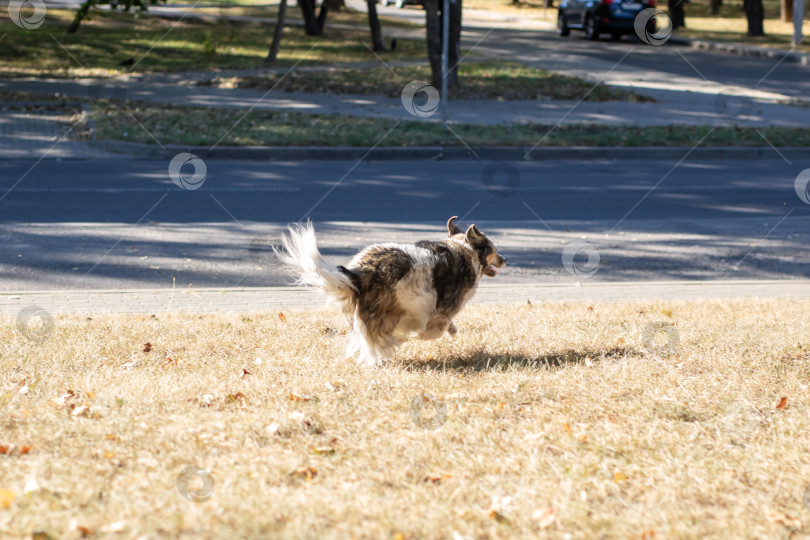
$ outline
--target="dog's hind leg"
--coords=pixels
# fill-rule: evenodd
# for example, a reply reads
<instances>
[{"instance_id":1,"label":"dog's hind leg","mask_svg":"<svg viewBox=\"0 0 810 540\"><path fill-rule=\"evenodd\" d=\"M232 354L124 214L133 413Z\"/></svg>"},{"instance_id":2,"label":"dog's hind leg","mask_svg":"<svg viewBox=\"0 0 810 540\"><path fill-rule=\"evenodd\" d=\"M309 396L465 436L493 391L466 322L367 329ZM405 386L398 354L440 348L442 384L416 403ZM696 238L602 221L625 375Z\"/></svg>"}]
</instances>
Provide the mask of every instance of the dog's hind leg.
<instances>
[{"instance_id":1,"label":"dog's hind leg","mask_svg":"<svg viewBox=\"0 0 810 540\"><path fill-rule=\"evenodd\" d=\"M456 329L450 318L443 314L437 314L430 319L424 329L417 333L417 338L424 340L431 340L440 338L446 330L447 331L454 335Z\"/></svg>"}]
</instances>

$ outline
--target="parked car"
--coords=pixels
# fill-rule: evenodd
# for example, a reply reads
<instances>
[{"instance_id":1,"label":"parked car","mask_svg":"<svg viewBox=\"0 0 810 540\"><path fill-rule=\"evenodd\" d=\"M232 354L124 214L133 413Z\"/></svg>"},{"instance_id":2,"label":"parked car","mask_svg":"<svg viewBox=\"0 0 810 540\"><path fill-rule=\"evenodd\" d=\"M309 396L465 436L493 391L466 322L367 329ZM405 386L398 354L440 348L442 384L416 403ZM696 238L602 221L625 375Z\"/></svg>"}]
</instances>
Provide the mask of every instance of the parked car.
<instances>
[{"instance_id":1,"label":"parked car","mask_svg":"<svg viewBox=\"0 0 810 540\"><path fill-rule=\"evenodd\" d=\"M602 33L610 34L613 40L619 40L623 34L634 34L634 21L639 12L647 8L655 8L655 0L562 0L558 13L558 31L560 36L568 36L571 29L584 30L586 39L597 40ZM655 33L655 23L654 19L648 22L648 32Z\"/></svg>"},{"instance_id":2,"label":"parked car","mask_svg":"<svg viewBox=\"0 0 810 540\"><path fill-rule=\"evenodd\" d=\"M383 6L387 6L392 3L396 8L400 9L407 5L421 5L422 0L379 0L376 2Z\"/></svg>"}]
</instances>

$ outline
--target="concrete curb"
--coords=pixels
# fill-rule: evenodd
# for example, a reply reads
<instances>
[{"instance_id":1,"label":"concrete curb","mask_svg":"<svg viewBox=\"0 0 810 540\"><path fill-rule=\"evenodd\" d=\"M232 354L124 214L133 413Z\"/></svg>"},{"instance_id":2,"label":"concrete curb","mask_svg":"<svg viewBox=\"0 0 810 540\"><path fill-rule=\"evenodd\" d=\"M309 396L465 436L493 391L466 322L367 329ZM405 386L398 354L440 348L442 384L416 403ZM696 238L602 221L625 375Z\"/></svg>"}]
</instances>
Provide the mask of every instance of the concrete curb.
<instances>
[{"instance_id":1,"label":"concrete curb","mask_svg":"<svg viewBox=\"0 0 810 540\"><path fill-rule=\"evenodd\" d=\"M141 313L146 314L189 312L256 312L280 309L309 309L326 307L324 298L313 289L293 287L265 287L261 288L222 288L173 290L169 289L25 291L0 293L0 317L16 317L24 307L35 305L53 314ZM742 281L677 281L515 284L481 284L471 304L518 304L548 302L602 302L609 303L756 298L784 298L801 301L810 300L810 280L780 280Z\"/></svg>"},{"instance_id":2,"label":"concrete curb","mask_svg":"<svg viewBox=\"0 0 810 540\"><path fill-rule=\"evenodd\" d=\"M781 49L753 46L734 43L679 37L672 37L667 41L673 44L686 46L700 50L719 52L733 55L772 59L805 65L810 65L810 54L802 53Z\"/></svg>"},{"instance_id":3,"label":"concrete curb","mask_svg":"<svg viewBox=\"0 0 810 540\"><path fill-rule=\"evenodd\" d=\"M692 149L688 147L540 147L536 148L491 146L471 148L474 153L464 147L382 147L373 149L369 147L215 147L171 145L159 146L147 144L105 140L90 140L88 146L109 152L144 158L170 159L181 152L189 152L204 159L223 160L267 160L274 161L331 160L344 160L353 161L364 159L368 161L419 160L488 160L519 161L526 160L611 159L660 160L680 159L688 154L691 160L744 160L778 158L779 154L770 147L709 147ZM810 148L783 148L778 150L786 159L810 159Z\"/></svg>"}]
</instances>

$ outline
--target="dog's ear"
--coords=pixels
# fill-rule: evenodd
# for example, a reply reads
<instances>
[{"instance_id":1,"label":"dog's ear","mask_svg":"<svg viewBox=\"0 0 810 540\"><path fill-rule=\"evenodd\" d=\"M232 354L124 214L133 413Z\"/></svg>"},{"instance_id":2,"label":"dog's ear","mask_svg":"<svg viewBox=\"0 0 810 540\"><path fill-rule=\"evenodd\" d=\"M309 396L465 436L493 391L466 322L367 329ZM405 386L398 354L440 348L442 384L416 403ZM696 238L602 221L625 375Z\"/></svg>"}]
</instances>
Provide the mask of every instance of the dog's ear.
<instances>
[{"instance_id":1,"label":"dog's ear","mask_svg":"<svg viewBox=\"0 0 810 540\"><path fill-rule=\"evenodd\" d=\"M453 216L448 220L447 225L448 232L450 236L462 233L462 230L455 224L455 220L459 217L457 216Z\"/></svg>"},{"instance_id":2,"label":"dog's ear","mask_svg":"<svg viewBox=\"0 0 810 540\"><path fill-rule=\"evenodd\" d=\"M486 238L484 234L480 232L473 223L467 230L465 234L467 240L470 245L475 246L484 243Z\"/></svg>"}]
</instances>

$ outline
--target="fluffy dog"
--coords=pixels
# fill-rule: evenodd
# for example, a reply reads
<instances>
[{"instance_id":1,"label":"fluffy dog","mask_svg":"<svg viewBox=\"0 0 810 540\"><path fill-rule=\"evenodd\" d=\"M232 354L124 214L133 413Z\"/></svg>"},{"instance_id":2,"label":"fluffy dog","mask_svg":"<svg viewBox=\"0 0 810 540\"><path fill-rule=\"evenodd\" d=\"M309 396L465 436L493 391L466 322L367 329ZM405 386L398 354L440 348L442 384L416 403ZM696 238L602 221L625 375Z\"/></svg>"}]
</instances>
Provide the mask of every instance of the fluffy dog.
<instances>
[{"instance_id":1,"label":"fluffy dog","mask_svg":"<svg viewBox=\"0 0 810 540\"><path fill-rule=\"evenodd\" d=\"M494 277L505 261L491 241L472 224L464 233L456 224L454 216L447 221L448 237L441 241L421 241L414 244L399 244L391 243L372 245L360 252L345 266L335 266L324 261L318 249L314 230L311 223L290 227L288 237L283 237L284 251L279 251L277 256L297 274L299 284L316 287L337 303L352 323L353 330L348 351L350 355L359 354L360 361L369 365L380 365L394 353L399 346L413 335L419 339L437 339L447 332L453 336L458 331L452 320L473 295L482 276Z\"/></svg>"}]
</instances>

